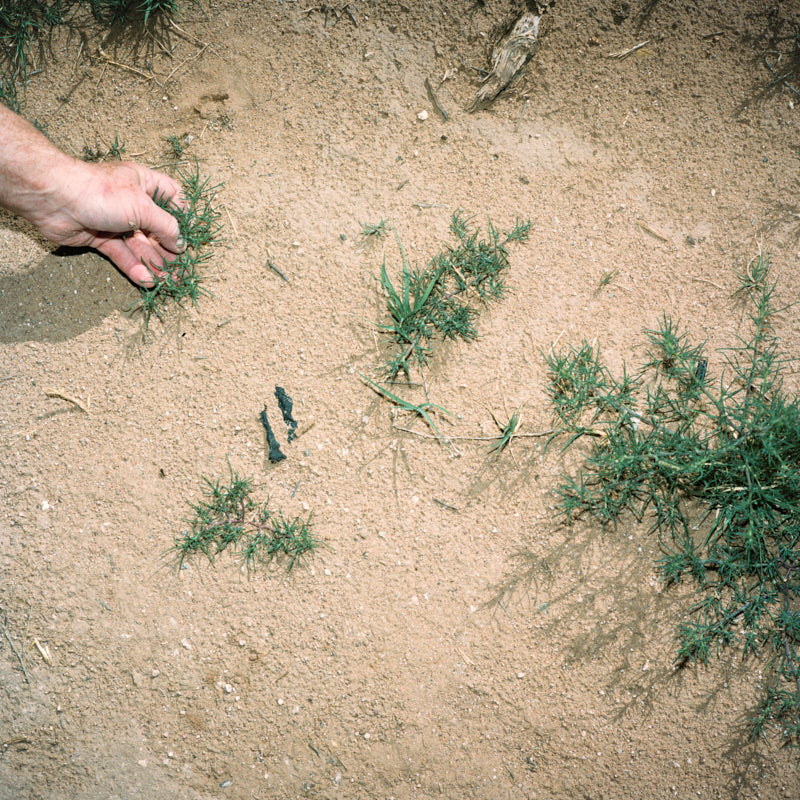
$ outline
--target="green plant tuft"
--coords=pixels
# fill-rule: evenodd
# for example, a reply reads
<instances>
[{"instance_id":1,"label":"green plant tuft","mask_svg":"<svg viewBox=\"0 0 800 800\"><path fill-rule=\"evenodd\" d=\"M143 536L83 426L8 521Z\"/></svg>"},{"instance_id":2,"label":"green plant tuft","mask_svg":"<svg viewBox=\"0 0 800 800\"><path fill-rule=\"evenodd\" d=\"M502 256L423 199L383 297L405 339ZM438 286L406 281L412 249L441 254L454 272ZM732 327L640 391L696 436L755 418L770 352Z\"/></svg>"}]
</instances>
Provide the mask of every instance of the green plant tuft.
<instances>
[{"instance_id":1,"label":"green plant tuft","mask_svg":"<svg viewBox=\"0 0 800 800\"><path fill-rule=\"evenodd\" d=\"M667 585L685 578L695 583L698 598L677 630L677 663L705 663L727 646L737 646L745 656L766 660L766 685L750 731L758 737L769 723L778 728L789 745L800 746L800 402L783 391L782 361L773 327L775 283L771 282L768 256L760 254L739 278L741 292L751 308L751 335L725 351L719 377L713 381L709 375L710 358L665 314L656 330L646 331L647 360L639 374L614 377L602 363L597 347L587 344L545 355L550 379L549 391L560 432L568 437L565 448L585 435L592 440L582 470L559 487L560 509L568 521L587 512L605 524L618 522L623 513L648 522L664 553L657 564Z\"/></svg>"},{"instance_id":2,"label":"green plant tuft","mask_svg":"<svg viewBox=\"0 0 800 800\"><path fill-rule=\"evenodd\" d=\"M153 274L154 286L141 289L141 297L133 310L141 310L147 324L152 316L162 319L165 308L171 303L182 305L187 299L195 306L200 296L209 292L202 286L203 279L198 269L211 255L209 248L216 244L222 227L219 222L220 214L213 205L220 185L210 185L209 178L200 178L199 169L196 164L194 170L189 172L177 171L183 186L186 209L181 208L157 196L153 199L177 218L187 249L174 260L159 266L162 274Z\"/></svg>"},{"instance_id":3,"label":"green plant tuft","mask_svg":"<svg viewBox=\"0 0 800 800\"><path fill-rule=\"evenodd\" d=\"M191 505L195 515L188 521L191 528L176 538L173 546L168 552L176 557L180 567L188 557L201 552L213 563L217 555L226 550L243 560L248 569L255 569L259 564L278 559L285 560L287 570L291 570L299 559L304 561L306 554L313 553L319 543L311 531L311 517L287 519L281 512L274 513L267 502L259 504L252 497L252 481L239 477L231 468L229 480L225 484L204 479L207 486L206 499Z\"/></svg>"},{"instance_id":4,"label":"green plant tuft","mask_svg":"<svg viewBox=\"0 0 800 800\"><path fill-rule=\"evenodd\" d=\"M422 369L428 362L430 353L429 343L435 338L473 340L478 337L475 322L478 312L471 299L482 305L504 297L505 285L502 273L508 265L508 245L513 242L525 242L529 236L530 222L517 222L512 231L501 233L489 221L486 239L479 239L480 231L472 225L472 220L458 211L452 216L450 229L457 241L456 245L444 249L423 268L411 268L401 241L397 235L402 261L402 272L399 285L393 284L387 273L385 257L381 269L380 282L386 298L389 322L377 325L390 339L390 354L382 369L390 380L402 372L408 377L413 364Z\"/></svg>"}]
</instances>

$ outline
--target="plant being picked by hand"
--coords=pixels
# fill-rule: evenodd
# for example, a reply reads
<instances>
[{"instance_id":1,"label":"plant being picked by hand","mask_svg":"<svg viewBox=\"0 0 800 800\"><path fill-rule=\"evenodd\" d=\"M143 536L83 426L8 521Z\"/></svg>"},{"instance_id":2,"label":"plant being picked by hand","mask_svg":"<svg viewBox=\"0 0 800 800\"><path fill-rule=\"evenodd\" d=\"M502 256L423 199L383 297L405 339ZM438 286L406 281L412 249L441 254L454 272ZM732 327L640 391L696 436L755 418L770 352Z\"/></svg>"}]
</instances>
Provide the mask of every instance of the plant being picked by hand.
<instances>
[{"instance_id":1,"label":"plant being picked by hand","mask_svg":"<svg viewBox=\"0 0 800 800\"><path fill-rule=\"evenodd\" d=\"M769 723L779 729L787 742L800 747L800 401L784 391L781 372L783 364L773 326L775 283L770 281L768 256L761 254L740 278L742 296L752 305L752 334L725 352L725 365L716 385L710 381L704 346L691 344L688 336L665 315L657 330L647 331L648 359L640 373L614 378L602 363L597 349L590 344L546 356L550 377L549 391L561 432L570 435L566 447L585 435L593 440L582 470L559 489L561 511L569 521L586 512L606 523L616 523L624 512L648 521L664 552L658 564L667 585L689 577L697 586L697 600L678 627L677 663L704 662L727 646L741 647L744 656L766 658L765 687L751 731L757 737Z\"/></svg>"},{"instance_id":2,"label":"plant being picked by hand","mask_svg":"<svg viewBox=\"0 0 800 800\"><path fill-rule=\"evenodd\" d=\"M199 170L196 165L193 172L177 172L182 183L186 207L182 208L156 195L154 201L178 219L181 235L185 241L186 249L172 261L159 265L160 275L153 274L154 285L149 288L142 288L140 302L134 307L143 311L146 325L153 314L162 320L165 307L172 302L182 305L187 299L195 306L200 295L209 293L201 286L203 279L197 270L211 255L209 248L217 242L221 226L219 222L220 213L213 207L219 185L211 186L208 178L200 179Z\"/></svg>"},{"instance_id":3,"label":"plant being picked by hand","mask_svg":"<svg viewBox=\"0 0 800 800\"><path fill-rule=\"evenodd\" d=\"M486 239L479 239L480 231L459 211L452 216L450 229L458 244L444 249L423 268L411 268L398 235L403 268L400 285L395 286L388 276L385 259L382 265L380 280L385 294L390 320L377 326L390 337L392 353L383 367L387 377L392 379L402 372L408 377L413 364L422 369L428 362L430 353L429 343L435 338L473 340L478 337L475 322L478 312L473 301L483 304L503 298L505 286L502 274L509 264L508 245L514 242L525 242L529 236L530 222L517 222L512 231L500 233L489 221Z\"/></svg>"},{"instance_id":4,"label":"plant being picked by hand","mask_svg":"<svg viewBox=\"0 0 800 800\"><path fill-rule=\"evenodd\" d=\"M195 515L189 522L190 530L177 537L170 552L176 555L180 566L188 556L200 551L213 563L218 554L228 549L244 561L249 569L254 569L258 564L278 559L286 560L287 570L291 570L298 559L304 560L307 553L313 553L319 543L312 534L310 517L286 519L281 512L272 512L267 502L259 504L252 497L252 484L250 480L241 478L231 469L230 479L227 485L204 478L208 488L205 500L191 505Z\"/></svg>"}]
</instances>

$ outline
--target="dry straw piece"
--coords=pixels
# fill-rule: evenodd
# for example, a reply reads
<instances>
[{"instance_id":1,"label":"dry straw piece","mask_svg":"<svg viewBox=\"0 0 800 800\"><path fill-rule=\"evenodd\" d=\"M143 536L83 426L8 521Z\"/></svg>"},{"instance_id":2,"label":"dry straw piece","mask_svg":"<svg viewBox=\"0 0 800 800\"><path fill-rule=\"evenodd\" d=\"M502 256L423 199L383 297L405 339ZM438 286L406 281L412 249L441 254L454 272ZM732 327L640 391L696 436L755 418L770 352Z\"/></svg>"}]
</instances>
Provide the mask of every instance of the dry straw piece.
<instances>
[{"instance_id":1,"label":"dry straw piece","mask_svg":"<svg viewBox=\"0 0 800 800\"><path fill-rule=\"evenodd\" d=\"M486 107L507 87L537 49L540 23L542 15L550 3L536 3L537 13L526 12L517 21L508 33L495 46L492 56L492 69L486 76L467 110L473 112Z\"/></svg>"}]
</instances>

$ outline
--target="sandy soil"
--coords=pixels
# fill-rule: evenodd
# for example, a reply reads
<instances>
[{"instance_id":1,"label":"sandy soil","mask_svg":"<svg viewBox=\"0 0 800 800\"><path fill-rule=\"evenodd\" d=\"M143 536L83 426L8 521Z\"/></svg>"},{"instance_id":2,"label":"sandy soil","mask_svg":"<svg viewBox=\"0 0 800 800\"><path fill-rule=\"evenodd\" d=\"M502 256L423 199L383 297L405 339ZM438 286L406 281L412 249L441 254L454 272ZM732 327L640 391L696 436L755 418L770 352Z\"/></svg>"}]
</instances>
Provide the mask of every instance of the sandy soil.
<instances>
[{"instance_id":1,"label":"sandy soil","mask_svg":"<svg viewBox=\"0 0 800 800\"><path fill-rule=\"evenodd\" d=\"M166 135L193 137L186 153L220 182L226 240L210 267L211 298L141 335L141 319L126 313L138 293L96 253L58 253L11 216L0 217L0 603L0 798L591 798L797 798L800 794L797 758L774 737L750 744L744 726L757 696L760 668L729 652L708 669L673 670L675 626L690 599L687 591L663 590L652 567L657 547L635 524L604 532L589 523L566 530L553 515L553 489L566 464L536 438L519 439L497 460L483 442L459 441L460 457L431 440L395 429L391 411L357 376L377 366L381 246L362 247L359 223L391 219L413 261L424 262L446 242L450 214L458 207L506 228L519 216L533 220L531 241L513 252L508 297L481 315L479 341L438 347L427 377L431 399L457 414L446 430L456 436L493 435L492 415L523 406L525 432L549 428L542 348L596 337L613 367L640 359L641 332L668 311L716 348L747 330L731 299L737 269L763 246L772 254L782 303L798 300L798 96L768 86L767 51L786 52L799 5L758 0L625 3L562 1L545 16L540 50L518 81L489 110L467 115L495 28L521 9L512 1L349 2L355 20L308 2L206 2L155 41L106 40L94 28L57 32L24 97L24 112L46 123L52 140L74 154L119 136L130 153L151 166L169 163ZM229 462L287 514L311 512L324 548L290 574L277 567L249 575L228 557L175 570L165 555L207 477L225 477ZM300 424L314 422L278 465L268 463L258 414L265 404L277 420L276 383L293 395ZM800 321L793 311L778 326L789 355L800 356ZM443 122L426 95L428 76L450 118ZM622 61L607 57L646 39L650 43ZM398 248L387 243L387 269L396 275ZM78 399L89 411L49 394L54 391Z\"/></svg>"}]
</instances>

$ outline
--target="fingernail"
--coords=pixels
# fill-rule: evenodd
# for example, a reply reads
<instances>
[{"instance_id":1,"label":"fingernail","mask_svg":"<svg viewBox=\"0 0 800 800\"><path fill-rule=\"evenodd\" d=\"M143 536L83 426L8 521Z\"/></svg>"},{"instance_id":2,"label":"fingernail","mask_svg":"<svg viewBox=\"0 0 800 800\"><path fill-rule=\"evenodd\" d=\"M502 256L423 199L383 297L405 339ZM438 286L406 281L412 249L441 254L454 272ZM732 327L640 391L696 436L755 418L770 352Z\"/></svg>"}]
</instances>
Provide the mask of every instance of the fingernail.
<instances>
[{"instance_id":1,"label":"fingernail","mask_svg":"<svg viewBox=\"0 0 800 800\"><path fill-rule=\"evenodd\" d=\"M176 244L179 250L182 251L185 249L185 240L183 236L179 236L176 240Z\"/></svg>"}]
</instances>

